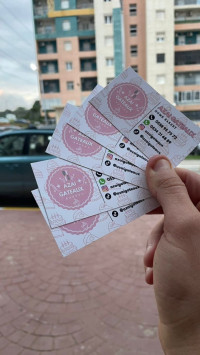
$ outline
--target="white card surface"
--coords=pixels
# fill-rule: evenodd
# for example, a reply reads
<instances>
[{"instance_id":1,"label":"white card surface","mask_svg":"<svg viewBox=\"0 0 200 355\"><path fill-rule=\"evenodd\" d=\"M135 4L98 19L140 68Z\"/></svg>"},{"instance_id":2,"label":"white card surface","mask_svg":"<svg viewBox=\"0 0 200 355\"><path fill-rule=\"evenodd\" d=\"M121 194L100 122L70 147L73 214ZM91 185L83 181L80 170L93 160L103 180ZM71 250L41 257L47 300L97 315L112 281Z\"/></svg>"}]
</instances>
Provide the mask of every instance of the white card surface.
<instances>
[{"instance_id":1,"label":"white card surface","mask_svg":"<svg viewBox=\"0 0 200 355\"><path fill-rule=\"evenodd\" d=\"M49 223L44 205L39 190L35 189L32 193L38 205L45 220L48 225L55 240L59 249L63 256L67 256L80 249L88 245L102 237L110 233L124 225L134 220L139 217L145 213L149 212L149 209L156 208L158 203L154 200L154 206L152 201L149 205L149 200L138 201L134 204L129 205L112 211L106 212L96 215L68 224L52 229Z\"/></svg>"},{"instance_id":2,"label":"white card surface","mask_svg":"<svg viewBox=\"0 0 200 355\"><path fill-rule=\"evenodd\" d=\"M146 156L141 152L120 132L116 128L113 124L92 106L89 102L94 96L102 90L101 86L97 85L97 86L91 93L80 108L74 108L74 106L67 104L65 107L56 130L54 138L58 140L61 135L62 130L66 122L79 131L104 147L128 161L135 165L144 170L146 166L148 160Z\"/></svg>"},{"instance_id":3,"label":"white card surface","mask_svg":"<svg viewBox=\"0 0 200 355\"><path fill-rule=\"evenodd\" d=\"M53 228L66 224L97 214L119 207L127 205L140 200L145 199L151 196L149 191L147 190L97 172L96 173L90 170L57 158L31 164L47 214L50 225Z\"/></svg>"},{"instance_id":4,"label":"white card surface","mask_svg":"<svg viewBox=\"0 0 200 355\"><path fill-rule=\"evenodd\" d=\"M174 166L178 165L195 147L200 141L200 129L195 125L184 115L178 111L168 102L163 98L135 72L132 68L128 68L116 78L103 90L90 100L91 104L104 116L142 152L148 158L157 154L164 154L169 158Z\"/></svg>"},{"instance_id":5,"label":"white card surface","mask_svg":"<svg viewBox=\"0 0 200 355\"><path fill-rule=\"evenodd\" d=\"M46 152L60 158L79 165L88 168L130 183L148 189L144 171L126 160L110 151L73 127L69 123L70 119L77 115L78 117L78 112L83 109L75 109L72 105L68 105L67 110L64 111L48 146ZM84 115L82 120L84 120Z\"/></svg>"}]
</instances>

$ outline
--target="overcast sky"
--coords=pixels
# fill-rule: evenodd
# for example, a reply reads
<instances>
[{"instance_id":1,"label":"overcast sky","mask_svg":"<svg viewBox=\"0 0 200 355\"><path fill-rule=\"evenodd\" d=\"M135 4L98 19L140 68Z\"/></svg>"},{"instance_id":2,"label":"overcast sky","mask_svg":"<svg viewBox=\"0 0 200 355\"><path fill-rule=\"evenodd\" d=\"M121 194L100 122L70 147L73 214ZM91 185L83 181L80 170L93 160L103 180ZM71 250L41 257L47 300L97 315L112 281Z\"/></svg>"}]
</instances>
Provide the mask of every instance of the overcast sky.
<instances>
[{"instance_id":1,"label":"overcast sky","mask_svg":"<svg viewBox=\"0 0 200 355\"><path fill-rule=\"evenodd\" d=\"M36 63L36 59L34 35L32 12L32 0L0 0L0 22L1 26L0 37L0 111L7 109L11 109L12 110L20 106L30 108L35 100L39 98L37 72L33 72L30 68L30 63Z\"/></svg>"}]
</instances>

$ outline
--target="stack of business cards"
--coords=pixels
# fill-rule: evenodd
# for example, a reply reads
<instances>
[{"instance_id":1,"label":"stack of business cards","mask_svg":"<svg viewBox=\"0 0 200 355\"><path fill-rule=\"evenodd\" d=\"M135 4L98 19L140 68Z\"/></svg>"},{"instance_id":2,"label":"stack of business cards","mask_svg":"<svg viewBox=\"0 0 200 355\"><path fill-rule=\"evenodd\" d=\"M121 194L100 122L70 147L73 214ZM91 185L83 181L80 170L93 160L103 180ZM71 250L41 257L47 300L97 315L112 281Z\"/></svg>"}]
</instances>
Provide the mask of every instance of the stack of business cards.
<instances>
[{"instance_id":1,"label":"stack of business cards","mask_svg":"<svg viewBox=\"0 0 200 355\"><path fill-rule=\"evenodd\" d=\"M38 190L34 190L33 194L63 256L66 256L154 209L159 205L151 195L148 189L145 177L145 169L149 158L154 155L163 154L167 156L175 167L191 152L200 141L200 129L161 96L130 68L128 68L105 88L97 86L81 107L77 108L69 104L66 105L46 151L56 158L31 164L38 186Z\"/></svg>"}]
</instances>

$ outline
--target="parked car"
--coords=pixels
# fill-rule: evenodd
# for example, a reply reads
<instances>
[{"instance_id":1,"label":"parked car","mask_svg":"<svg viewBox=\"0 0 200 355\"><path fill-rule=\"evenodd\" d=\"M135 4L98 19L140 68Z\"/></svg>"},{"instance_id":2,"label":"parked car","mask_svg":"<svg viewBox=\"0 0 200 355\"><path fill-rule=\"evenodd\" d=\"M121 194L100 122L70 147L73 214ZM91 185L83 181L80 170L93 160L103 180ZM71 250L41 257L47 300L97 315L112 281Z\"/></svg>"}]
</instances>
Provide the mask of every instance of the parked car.
<instances>
[{"instance_id":1,"label":"parked car","mask_svg":"<svg viewBox=\"0 0 200 355\"><path fill-rule=\"evenodd\" d=\"M23 130L12 130L0 133L0 196L7 196L12 197L16 196L31 197L31 190L38 188L30 165L30 163L53 158L53 156L47 154L45 151L53 133L53 130L43 129L25 129Z\"/></svg>"}]
</instances>

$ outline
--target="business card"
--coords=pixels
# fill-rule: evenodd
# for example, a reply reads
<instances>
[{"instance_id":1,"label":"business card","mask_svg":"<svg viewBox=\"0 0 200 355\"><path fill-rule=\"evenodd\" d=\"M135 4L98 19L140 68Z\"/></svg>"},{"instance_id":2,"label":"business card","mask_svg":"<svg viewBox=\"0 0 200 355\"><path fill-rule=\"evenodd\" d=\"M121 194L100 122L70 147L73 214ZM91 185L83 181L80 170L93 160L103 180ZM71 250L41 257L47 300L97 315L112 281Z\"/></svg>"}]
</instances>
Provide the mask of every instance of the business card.
<instances>
[{"instance_id":1,"label":"business card","mask_svg":"<svg viewBox=\"0 0 200 355\"><path fill-rule=\"evenodd\" d=\"M66 123L80 132L114 153L118 155L125 160L129 161L129 162L143 170L145 170L148 159L145 155L141 152L120 132L88 102L98 92L103 89L98 85L91 93L80 108L76 108L69 104L66 105L60 119L54 134L54 140L57 141L61 140L62 134L63 129Z\"/></svg>"},{"instance_id":2,"label":"business card","mask_svg":"<svg viewBox=\"0 0 200 355\"><path fill-rule=\"evenodd\" d=\"M66 118L63 114L60 120L47 148L46 152L60 158L76 164L102 173L133 184L148 189L144 171L123 158L120 157L77 130L67 123L71 116L69 114ZM75 110L71 105L68 109L72 116Z\"/></svg>"},{"instance_id":3,"label":"business card","mask_svg":"<svg viewBox=\"0 0 200 355\"><path fill-rule=\"evenodd\" d=\"M163 98L131 68L128 68L110 83L106 88L102 90L94 97L89 102L118 129L123 134L148 158L157 154L164 154L169 158L174 166L178 165L195 147L200 141L200 128L192 123L187 117L175 109L176 108Z\"/></svg>"},{"instance_id":4,"label":"business card","mask_svg":"<svg viewBox=\"0 0 200 355\"><path fill-rule=\"evenodd\" d=\"M32 193L51 232L60 251L64 257L67 256L84 247L112 232L124 225L131 222L145 213L149 212L149 208L157 208L157 203L155 200L149 204L149 200L143 200L137 201L133 204L107 212L96 215L71 223L52 229L49 223L44 205L39 190L35 189Z\"/></svg>"},{"instance_id":5,"label":"business card","mask_svg":"<svg viewBox=\"0 0 200 355\"><path fill-rule=\"evenodd\" d=\"M119 207L150 197L150 192L147 190L108 176L101 173L90 170L71 163L58 158L42 161L31 164L40 192L46 211L50 225L53 228L66 224Z\"/></svg>"}]
</instances>

